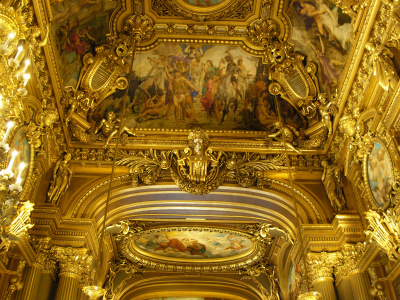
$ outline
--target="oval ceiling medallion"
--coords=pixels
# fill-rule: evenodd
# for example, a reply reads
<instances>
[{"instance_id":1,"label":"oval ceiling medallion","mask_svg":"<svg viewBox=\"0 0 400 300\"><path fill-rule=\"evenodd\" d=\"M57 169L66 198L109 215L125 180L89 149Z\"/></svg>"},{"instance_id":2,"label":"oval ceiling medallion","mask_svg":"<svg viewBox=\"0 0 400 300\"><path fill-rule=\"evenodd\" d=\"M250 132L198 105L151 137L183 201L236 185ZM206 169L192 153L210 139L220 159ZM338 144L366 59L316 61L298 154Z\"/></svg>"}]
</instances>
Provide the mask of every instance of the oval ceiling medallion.
<instances>
[{"instance_id":1,"label":"oval ceiling medallion","mask_svg":"<svg viewBox=\"0 0 400 300\"><path fill-rule=\"evenodd\" d=\"M197 231L189 230L173 231L161 230L163 231L148 232L142 235L133 242L133 246L137 251L150 256L159 256L159 258L175 260L186 259L195 261L198 260L230 259L236 256L240 256L245 255L252 251L255 246L249 237L242 234L235 234L228 231L217 230L219 231L205 230Z\"/></svg>"},{"instance_id":2,"label":"oval ceiling medallion","mask_svg":"<svg viewBox=\"0 0 400 300\"><path fill-rule=\"evenodd\" d=\"M247 13L252 10L253 6L253 1L239 0L176 0L170 1L160 0L168 7L178 15L190 19L198 21L216 20L228 17L233 14L235 14L235 18L244 18L245 16L240 17L237 13L243 5L246 5L246 11ZM159 2L159 0L155 2Z\"/></svg>"},{"instance_id":3,"label":"oval ceiling medallion","mask_svg":"<svg viewBox=\"0 0 400 300\"><path fill-rule=\"evenodd\" d=\"M124 256L134 262L156 269L173 270L197 268L206 268L210 271L214 271L237 270L253 264L259 261L268 250L273 239L267 232L263 232L262 225L256 224L251 226L251 230L248 228L239 228L199 226L180 226L148 227L137 232L119 236L121 237L116 239L121 241L121 249Z\"/></svg>"}]
</instances>

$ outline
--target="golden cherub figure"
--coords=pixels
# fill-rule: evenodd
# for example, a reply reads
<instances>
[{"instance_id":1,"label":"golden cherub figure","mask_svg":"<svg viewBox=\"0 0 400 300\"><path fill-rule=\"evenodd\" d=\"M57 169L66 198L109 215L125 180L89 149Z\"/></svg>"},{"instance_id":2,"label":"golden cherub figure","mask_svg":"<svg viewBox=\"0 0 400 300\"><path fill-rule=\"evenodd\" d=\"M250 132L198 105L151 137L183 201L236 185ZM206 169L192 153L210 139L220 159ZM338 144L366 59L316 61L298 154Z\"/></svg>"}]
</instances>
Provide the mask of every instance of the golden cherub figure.
<instances>
[{"instance_id":1,"label":"golden cherub figure","mask_svg":"<svg viewBox=\"0 0 400 300\"><path fill-rule=\"evenodd\" d=\"M118 117L117 119L113 111L109 111L106 116L106 119L102 119L102 120L97 128L96 127L95 133L97 133L101 128L103 134L107 139L105 145L104 143L104 148L108 148L108 145L112 139L118 132L121 121ZM130 128L126 126L122 127L120 132L121 134L125 132L130 135L138 137L141 137L145 135L143 134L138 134L133 131L133 128Z\"/></svg>"}]
</instances>

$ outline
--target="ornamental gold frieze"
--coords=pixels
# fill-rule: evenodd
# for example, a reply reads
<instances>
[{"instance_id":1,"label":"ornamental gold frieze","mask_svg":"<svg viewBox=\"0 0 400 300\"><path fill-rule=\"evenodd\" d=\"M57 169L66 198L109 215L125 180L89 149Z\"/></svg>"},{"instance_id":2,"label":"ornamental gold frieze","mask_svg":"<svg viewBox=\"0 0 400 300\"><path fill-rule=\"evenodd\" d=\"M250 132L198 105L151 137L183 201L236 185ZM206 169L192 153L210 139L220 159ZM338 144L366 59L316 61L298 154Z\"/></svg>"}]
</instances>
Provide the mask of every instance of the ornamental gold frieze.
<instances>
[{"instance_id":1,"label":"ornamental gold frieze","mask_svg":"<svg viewBox=\"0 0 400 300\"><path fill-rule=\"evenodd\" d=\"M269 250L274 239L262 225L257 232L250 232L227 227L215 226L153 226L145 227L145 223L138 229L134 222L125 222L121 228L121 232L115 236L121 254L135 264L151 270L158 270L184 272L215 272L236 271L252 265L261 260Z\"/></svg>"},{"instance_id":2,"label":"ornamental gold frieze","mask_svg":"<svg viewBox=\"0 0 400 300\"><path fill-rule=\"evenodd\" d=\"M247 153L240 155L234 154L229 154L222 151L213 151L208 145L208 135L200 129L189 134L189 147L182 150L159 151L155 150L137 151L131 152L120 150L117 154L117 165L123 165L130 168L132 176L139 178L144 184L154 184L158 179L162 170L170 170L172 178L179 188L189 193L196 194L206 194L216 189L224 182L225 176L228 178L235 178L240 186L249 187L257 182L261 183L264 179L264 172L270 170L280 170L285 163L286 158L284 154L267 157L262 161L260 155Z\"/></svg>"}]
</instances>

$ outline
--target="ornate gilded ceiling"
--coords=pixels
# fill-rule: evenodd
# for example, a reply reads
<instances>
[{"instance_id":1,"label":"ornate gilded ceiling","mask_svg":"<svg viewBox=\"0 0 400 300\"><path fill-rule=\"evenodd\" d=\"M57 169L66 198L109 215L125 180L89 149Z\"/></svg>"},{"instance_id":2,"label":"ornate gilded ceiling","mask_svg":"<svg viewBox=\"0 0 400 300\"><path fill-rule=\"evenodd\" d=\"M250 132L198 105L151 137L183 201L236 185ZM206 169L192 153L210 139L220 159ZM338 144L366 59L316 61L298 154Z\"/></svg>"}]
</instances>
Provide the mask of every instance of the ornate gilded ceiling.
<instances>
[{"instance_id":1,"label":"ornate gilded ceiling","mask_svg":"<svg viewBox=\"0 0 400 300\"><path fill-rule=\"evenodd\" d=\"M350 64L349 57L357 35L354 27L358 15L329 3L330 8L323 2L302 7L300 2L238 1L205 2L161 1L121 3L112 0L101 3L90 1L76 3L72 1L51 3L51 49L60 102L68 142L72 145L90 144L99 149L104 142L114 144L111 126L124 114L124 143L128 148L152 145L159 147L182 146L182 138L193 128L199 127L209 132L212 148L237 149L249 148L254 151L268 149L275 151L284 148L277 133L282 126L288 136L286 146L290 152L298 148L297 152L324 149L326 141L333 133L334 116L339 108L338 94ZM135 52L131 73L132 51ZM109 116L108 112L114 112L116 118Z\"/></svg>"},{"instance_id":2,"label":"ornate gilded ceiling","mask_svg":"<svg viewBox=\"0 0 400 300\"><path fill-rule=\"evenodd\" d=\"M305 251L338 251L334 261L341 269L347 263L342 246L347 242L362 242L369 218L371 239L379 239L379 218L372 213L365 217L363 213L368 207L380 212L394 205L392 185L397 179L397 143L386 129L399 130L399 114L395 102L399 95L396 56L399 47L394 18L386 23L385 14L392 16L395 11L390 1L369 3L361 1L177 0L128 1L97 0L32 1L37 25L31 48L38 87L30 84L19 126L11 132L12 147L21 147L29 166L23 173L25 180L22 198L32 197L37 199L32 215L35 225L31 232L39 236L51 236L56 246L72 246L67 259L87 260L81 274L87 282L91 277L88 262L104 266L110 261L110 274L105 281L107 270L98 276L109 293L125 299L156 299L171 287L171 297L178 297L184 281L186 296L193 296L206 286L213 294L197 293L202 298L241 299L289 298L291 285L286 280L294 274L301 257L306 261ZM384 150L389 179L381 180L370 170ZM57 248L50 256L57 261L64 259L63 248ZM121 284L113 285L118 272L126 274ZM349 186L350 180L358 186L353 191Z\"/></svg>"}]
</instances>

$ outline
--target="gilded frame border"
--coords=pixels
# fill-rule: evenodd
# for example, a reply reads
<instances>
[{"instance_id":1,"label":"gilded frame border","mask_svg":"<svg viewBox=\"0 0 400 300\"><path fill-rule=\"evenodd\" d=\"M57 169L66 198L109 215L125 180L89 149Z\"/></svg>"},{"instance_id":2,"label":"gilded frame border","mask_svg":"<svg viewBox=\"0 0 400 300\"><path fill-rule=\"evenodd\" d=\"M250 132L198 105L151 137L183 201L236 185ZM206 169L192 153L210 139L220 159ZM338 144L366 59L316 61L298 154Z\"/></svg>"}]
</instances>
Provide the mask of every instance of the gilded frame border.
<instances>
[{"instance_id":1,"label":"gilded frame border","mask_svg":"<svg viewBox=\"0 0 400 300\"><path fill-rule=\"evenodd\" d=\"M28 141L30 154L26 168L27 168L27 171L25 179L23 182L22 187L23 189L20 196L21 200L25 200L26 193L28 192L29 188L28 188L31 184L31 180L33 172L33 167L35 154L35 150L33 144L29 143L29 139ZM11 153L13 150L11 146L12 145L14 144L15 140L20 132L27 132L28 129L27 126L20 126L22 127L18 127L15 131L14 130L12 136L9 140L10 150L7 157L7 164L8 164ZM18 174L14 174L15 177Z\"/></svg>"},{"instance_id":2,"label":"gilded frame border","mask_svg":"<svg viewBox=\"0 0 400 300\"><path fill-rule=\"evenodd\" d=\"M126 235L122 238L120 246L121 253L129 260L150 269L156 269L166 271L191 272L215 272L236 271L252 265L256 263L264 257L269 248L271 237L265 239L255 236L248 232L234 228L224 227L216 225L212 226L170 226L159 226L151 228L147 228L134 234ZM164 258L158 255L152 257L148 255L143 251L136 251L132 245L136 239L143 235L163 231L196 231L223 232L230 233L245 237L249 239L253 242L253 246L251 250L240 255L234 256L230 259L229 258L217 259L197 259L188 263L187 260Z\"/></svg>"},{"instance_id":3,"label":"gilded frame border","mask_svg":"<svg viewBox=\"0 0 400 300\"><path fill-rule=\"evenodd\" d=\"M392 187L395 180L396 167L393 160L391 153L388 146L384 140L380 138L376 137L372 139L372 146L368 153L364 155L363 170L363 176L364 182L366 189L365 194L373 209L379 211L385 211L389 207L392 202L392 198L389 194L390 190L389 188L387 195L387 199L383 205L379 205L378 201L373 194L369 179L368 163L375 144L380 144L387 154L389 159L391 171L392 180L390 189Z\"/></svg>"}]
</instances>

